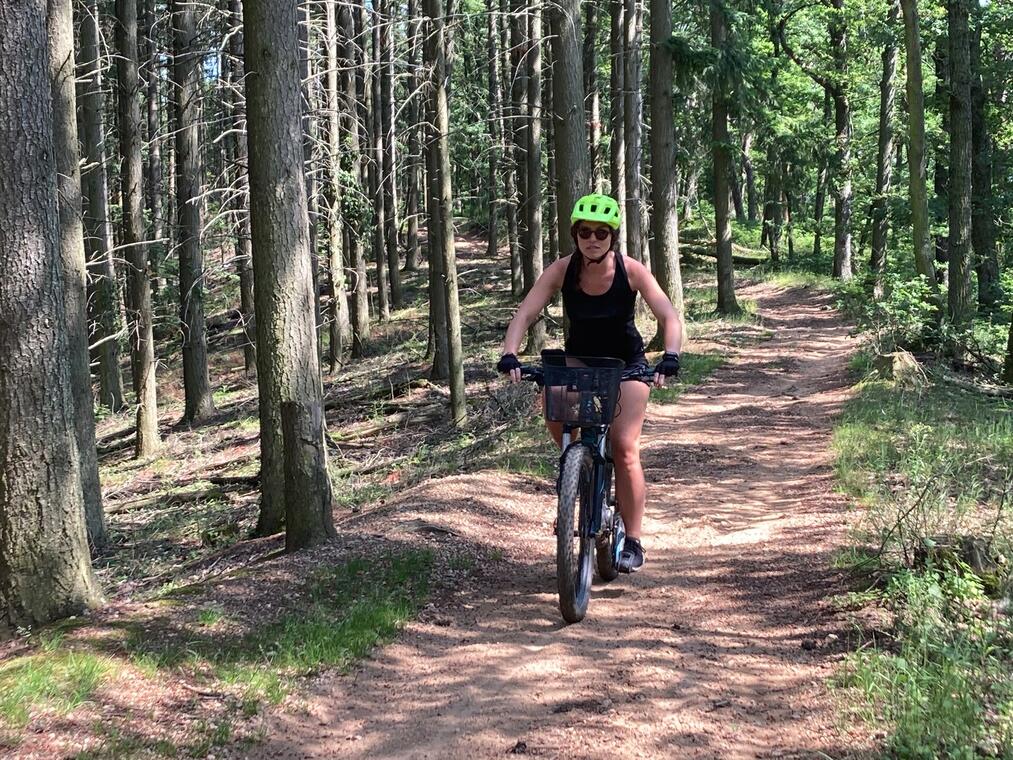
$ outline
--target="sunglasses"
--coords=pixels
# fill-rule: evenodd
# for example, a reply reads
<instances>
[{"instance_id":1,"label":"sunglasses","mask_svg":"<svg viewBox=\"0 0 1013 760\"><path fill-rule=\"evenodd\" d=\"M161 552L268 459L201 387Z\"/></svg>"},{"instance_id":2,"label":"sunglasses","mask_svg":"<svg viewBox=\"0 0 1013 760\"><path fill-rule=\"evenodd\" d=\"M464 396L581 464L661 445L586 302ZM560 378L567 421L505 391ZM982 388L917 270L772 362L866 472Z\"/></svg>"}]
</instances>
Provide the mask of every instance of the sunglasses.
<instances>
[{"instance_id":1,"label":"sunglasses","mask_svg":"<svg viewBox=\"0 0 1013 760\"><path fill-rule=\"evenodd\" d=\"M577 233L579 237L586 240L591 238L593 236L599 241L603 241L611 237L611 230L604 228L597 228L579 227Z\"/></svg>"}]
</instances>

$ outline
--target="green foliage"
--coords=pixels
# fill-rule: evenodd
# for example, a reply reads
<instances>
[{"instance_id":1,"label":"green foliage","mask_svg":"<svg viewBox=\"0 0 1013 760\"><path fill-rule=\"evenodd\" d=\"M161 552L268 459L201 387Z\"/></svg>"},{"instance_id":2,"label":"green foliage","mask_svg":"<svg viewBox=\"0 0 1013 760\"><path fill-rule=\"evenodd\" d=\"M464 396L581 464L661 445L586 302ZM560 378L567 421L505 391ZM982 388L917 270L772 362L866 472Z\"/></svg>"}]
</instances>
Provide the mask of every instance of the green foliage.
<instances>
[{"instance_id":1,"label":"green foliage","mask_svg":"<svg viewBox=\"0 0 1013 760\"><path fill-rule=\"evenodd\" d=\"M891 756L903 758L946 758L1009 757L1013 750L1013 679L1010 674L1010 663L1013 659L1013 621L990 602L976 576L965 565L900 572L890 581L885 597L895 617L893 650L866 648L850 656L840 684L858 689L868 701L868 707L859 713L868 720L885 721L892 729L886 745Z\"/></svg>"},{"instance_id":2,"label":"green foliage","mask_svg":"<svg viewBox=\"0 0 1013 760\"><path fill-rule=\"evenodd\" d=\"M675 403L685 390L700 383L718 367L725 363L726 358L716 353L695 354L684 352L680 357L680 374L678 380L660 389L653 389L651 393L651 400L656 403L667 404Z\"/></svg>"},{"instance_id":3,"label":"green foliage","mask_svg":"<svg viewBox=\"0 0 1013 760\"><path fill-rule=\"evenodd\" d=\"M932 290L924 277L908 278L897 275L888 275L885 279L885 297L878 300L870 298L865 286L857 277L839 286L839 305L857 320L859 327L872 335L878 350L884 353L898 349L918 349L939 336L933 321L938 308L932 299Z\"/></svg>"},{"instance_id":4,"label":"green foliage","mask_svg":"<svg viewBox=\"0 0 1013 760\"><path fill-rule=\"evenodd\" d=\"M389 640L404 623L412 617L429 593L433 556L428 550L410 550L382 553L372 557L354 558L342 564L313 568L301 592L293 596L293 603L282 617L241 638L207 634L190 634L185 641L136 627L126 643L135 664L149 671L180 666L212 674L221 681L241 688L245 713L255 713L261 700L277 703L283 698L293 677L309 675L325 667L345 668L379 644ZM203 628L211 627L222 618L218 610L206 609L197 617Z\"/></svg>"},{"instance_id":5,"label":"green foliage","mask_svg":"<svg viewBox=\"0 0 1013 760\"><path fill-rule=\"evenodd\" d=\"M0 717L7 726L17 729L26 726L31 710L44 707L63 713L69 712L88 699L107 677L115 671L115 665L110 659L93 653L61 648L59 638L44 643L36 653L15 658L0 666Z\"/></svg>"},{"instance_id":6,"label":"green foliage","mask_svg":"<svg viewBox=\"0 0 1013 760\"><path fill-rule=\"evenodd\" d=\"M1013 621L1008 615L1011 524L1004 513L1013 478L1013 404L933 383L918 391L903 391L885 382L870 379L859 385L856 397L847 404L834 435L838 479L848 491L861 498L865 511L855 535L859 545L840 553L834 563L867 581L888 578L885 588L851 600L854 604L883 604L895 621L888 637L849 656L839 684L856 690L858 716L888 730L886 748L890 757L913 758L1013 757ZM965 551L942 544L964 536L979 537L984 562L973 570L965 559ZM1006 597L997 604L988 593Z\"/></svg>"}]
</instances>

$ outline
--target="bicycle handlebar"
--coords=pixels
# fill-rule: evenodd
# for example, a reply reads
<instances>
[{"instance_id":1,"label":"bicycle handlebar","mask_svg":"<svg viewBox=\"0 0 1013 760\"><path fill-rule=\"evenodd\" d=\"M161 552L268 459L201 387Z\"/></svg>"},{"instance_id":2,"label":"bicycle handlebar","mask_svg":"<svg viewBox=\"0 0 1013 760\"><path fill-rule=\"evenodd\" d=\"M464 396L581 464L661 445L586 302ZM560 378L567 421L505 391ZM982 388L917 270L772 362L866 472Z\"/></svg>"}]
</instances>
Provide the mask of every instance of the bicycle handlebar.
<instances>
[{"instance_id":1,"label":"bicycle handlebar","mask_svg":"<svg viewBox=\"0 0 1013 760\"><path fill-rule=\"evenodd\" d=\"M635 365L625 369L622 374L621 381L638 380L652 385L655 372L651 367L644 365ZM535 382L541 387L544 383L544 373L541 365L521 365L521 379Z\"/></svg>"}]
</instances>

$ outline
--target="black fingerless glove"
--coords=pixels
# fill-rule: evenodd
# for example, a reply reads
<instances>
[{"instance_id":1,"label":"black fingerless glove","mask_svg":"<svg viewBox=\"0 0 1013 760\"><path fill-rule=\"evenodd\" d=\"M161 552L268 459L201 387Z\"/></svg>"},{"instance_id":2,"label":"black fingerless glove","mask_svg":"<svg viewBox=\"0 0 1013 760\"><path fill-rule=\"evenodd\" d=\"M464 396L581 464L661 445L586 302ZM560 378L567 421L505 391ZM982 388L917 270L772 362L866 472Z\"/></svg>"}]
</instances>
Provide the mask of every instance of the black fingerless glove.
<instances>
[{"instance_id":1,"label":"black fingerless glove","mask_svg":"<svg viewBox=\"0 0 1013 760\"><path fill-rule=\"evenodd\" d=\"M674 377L678 376L680 365L680 358L678 353L670 352L665 352L662 358L655 368L654 373L669 377Z\"/></svg>"},{"instance_id":2,"label":"black fingerless glove","mask_svg":"<svg viewBox=\"0 0 1013 760\"><path fill-rule=\"evenodd\" d=\"M504 374L509 374L512 370L521 368L521 364L514 353L507 353L502 356L497 363L496 366L497 371Z\"/></svg>"}]
</instances>

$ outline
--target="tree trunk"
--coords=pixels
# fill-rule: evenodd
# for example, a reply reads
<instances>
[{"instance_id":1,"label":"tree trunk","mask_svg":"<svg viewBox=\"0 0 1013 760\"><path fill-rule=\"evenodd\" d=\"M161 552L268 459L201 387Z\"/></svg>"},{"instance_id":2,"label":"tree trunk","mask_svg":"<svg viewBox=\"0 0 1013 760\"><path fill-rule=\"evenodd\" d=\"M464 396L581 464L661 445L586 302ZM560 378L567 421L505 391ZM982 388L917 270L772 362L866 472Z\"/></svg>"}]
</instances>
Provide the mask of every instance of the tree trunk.
<instances>
[{"instance_id":1,"label":"tree trunk","mask_svg":"<svg viewBox=\"0 0 1013 760\"><path fill-rule=\"evenodd\" d=\"M624 102L626 189L625 221L626 244L626 254L643 263L648 264L643 247L641 179L642 169L642 126L643 114L641 88L641 49L642 14L638 0L625 0L624 26L625 70Z\"/></svg>"},{"instance_id":2,"label":"tree trunk","mask_svg":"<svg viewBox=\"0 0 1013 760\"><path fill-rule=\"evenodd\" d=\"M367 63L366 70L369 80L367 87L370 94L367 104L369 111L366 129L369 136L370 153L369 170L369 194L373 201L373 254L376 268L378 312L382 322L390 319L390 306L388 296L386 221L386 210L384 200L383 161L383 128L381 78L382 61L380 31L381 23L374 6L372 32L372 63Z\"/></svg>"},{"instance_id":3,"label":"tree trunk","mask_svg":"<svg viewBox=\"0 0 1013 760\"><path fill-rule=\"evenodd\" d=\"M597 46L598 32L598 3L590 2L584 5L585 14L584 25L583 56L584 93L589 147L588 156L591 186L596 194L601 192L603 181L600 155L600 146L602 134L600 109L601 109L597 70L598 56Z\"/></svg>"},{"instance_id":4,"label":"tree trunk","mask_svg":"<svg viewBox=\"0 0 1013 760\"><path fill-rule=\"evenodd\" d=\"M407 57L408 81L408 129L406 195L406 241L405 270L413 272L419 269L421 262L421 250L418 233L419 205L419 198L425 191L421 184L421 151L420 134L422 110L419 105L423 96L420 90L419 65L419 50L420 44L417 0L408 0L407 6L408 46Z\"/></svg>"},{"instance_id":5,"label":"tree trunk","mask_svg":"<svg viewBox=\"0 0 1013 760\"><path fill-rule=\"evenodd\" d=\"M82 172L87 259L92 270L99 366L99 402L115 413L125 408L123 382L120 367L120 348L119 335L121 331L119 287L114 264L112 226L107 201L108 193L103 115L103 87L98 50L98 0L90 0L80 22L80 49L84 82L80 81L80 125L85 167Z\"/></svg>"},{"instance_id":6,"label":"tree trunk","mask_svg":"<svg viewBox=\"0 0 1013 760\"><path fill-rule=\"evenodd\" d=\"M1008 385L1013 385L1013 320L1011 320L1008 338L1005 363L1002 375L1002 381Z\"/></svg>"},{"instance_id":7,"label":"tree trunk","mask_svg":"<svg viewBox=\"0 0 1013 760\"><path fill-rule=\"evenodd\" d=\"M822 254L823 220L825 213L826 198L829 181L830 159L829 154L825 145L820 145L818 149L819 165L814 203L814 235L813 258L818 261ZM830 92L824 89L823 121L824 125L830 120L832 101Z\"/></svg>"},{"instance_id":8,"label":"tree trunk","mask_svg":"<svg viewBox=\"0 0 1013 760\"><path fill-rule=\"evenodd\" d=\"M950 74L948 38L945 33L937 38L933 54L933 63L936 75L936 83L934 95L935 109L941 116L942 139L938 140L934 152L934 175L933 180L935 199L934 215L935 225L938 230L944 230L948 223L950 180L949 174L950 118L948 94ZM948 279L949 239L947 231L942 231L935 235L934 250L937 278L944 287Z\"/></svg>"},{"instance_id":9,"label":"tree trunk","mask_svg":"<svg viewBox=\"0 0 1013 760\"><path fill-rule=\"evenodd\" d=\"M244 5L247 63L251 73L246 80L250 161L250 190L257 314L258 376L260 393L263 496L260 533L270 524L276 531L281 514L264 515L265 505L275 510L280 502L287 528L286 549L291 551L321 542L333 535L330 483L326 465L321 382L313 319L314 303L307 199L303 168L298 35L298 9L296 0L246 0Z\"/></svg>"},{"instance_id":10,"label":"tree trunk","mask_svg":"<svg viewBox=\"0 0 1013 760\"><path fill-rule=\"evenodd\" d=\"M47 46L45 5L37 2L5 4L0 25L0 197L18 200L0 204L0 311L0 387L0 624L3 628L30 627L79 613L98 601L96 584L90 569L76 427L72 367L77 351L67 333L57 194L57 167L54 161L54 115L63 130L74 115L58 113L67 103L54 107L46 62ZM53 19L60 32L52 52L61 51L65 67L73 42L66 36L70 7L64 5ZM60 83L60 98L66 98L65 83ZM70 68L60 71L73 73L73 55L69 57Z\"/></svg>"},{"instance_id":11,"label":"tree trunk","mask_svg":"<svg viewBox=\"0 0 1013 760\"><path fill-rule=\"evenodd\" d=\"M162 280L158 273L165 268L161 263L165 256L166 249L163 239L165 230L161 152L162 137L160 133L159 83L160 53L156 41L155 0L145 0L143 8L146 45L144 56L148 63L146 86L146 110L148 146L146 186L148 207L151 220L151 240L148 251L153 274L153 294L157 294Z\"/></svg>"},{"instance_id":12,"label":"tree trunk","mask_svg":"<svg viewBox=\"0 0 1013 760\"><path fill-rule=\"evenodd\" d=\"M89 364L87 305L87 276L82 219L82 205L76 109L73 9L70 0L49 0L47 16L50 76L52 93L53 138L59 207L58 248L63 270L63 291L67 346L76 437L80 461L80 477L88 536L93 546L105 544L106 534L95 442L94 404Z\"/></svg>"},{"instance_id":13,"label":"tree trunk","mask_svg":"<svg viewBox=\"0 0 1013 760\"><path fill-rule=\"evenodd\" d=\"M495 0L486 0L487 32L489 130L491 143L489 151L488 182L489 201L488 206L489 223L488 228L487 257L497 261L499 244L498 229L498 220L500 203L498 189L499 152L501 143L499 131L501 123L499 93L499 53L497 46L499 37L494 6Z\"/></svg>"},{"instance_id":14,"label":"tree trunk","mask_svg":"<svg viewBox=\"0 0 1013 760\"><path fill-rule=\"evenodd\" d=\"M782 179L783 175L782 161L780 156L779 147L775 141L771 140L768 146L767 165L767 172L764 189L765 198L763 219L764 225L762 236L767 242L772 266L776 269L780 268L782 227L783 213L781 202L783 195Z\"/></svg>"},{"instance_id":15,"label":"tree trunk","mask_svg":"<svg viewBox=\"0 0 1013 760\"><path fill-rule=\"evenodd\" d=\"M242 6L240 0L228 0L230 21L233 28L229 42L230 49L229 76L230 83L229 102L232 113L231 129L229 139L230 151L234 160L239 199L235 202L236 228L235 260L240 284L240 312L244 336L244 369L248 375L256 371L254 292L251 239L249 214L248 155L246 132L246 107L242 92L242 83L244 79L244 63L242 27Z\"/></svg>"},{"instance_id":16,"label":"tree trunk","mask_svg":"<svg viewBox=\"0 0 1013 760\"><path fill-rule=\"evenodd\" d=\"M972 133L971 100L970 39L968 24L969 0L947 0L950 50L950 100L951 140L950 147L948 307L953 324L958 327L969 326L974 314L974 303L971 292L971 257Z\"/></svg>"},{"instance_id":17,"label":"tree trunk","mask_svg":"<svg viewBox=\"0 0 1013 760\"><path fill-rule=\"evenodd\" d=\"M972 181L972 243L974 251L978 285L978 305L987 311L996 306L1002 295L999 283L999 263L997 253L993 182L993 143L986 119L986 91L982 81L981 64L981 49L982 23L979 17L971 37L971 84L973 176Z\"/></svg>"},{"instance_id":18,"label":"tree trunk","mask_svg":"<svg viewBox=\"0 0 1013 760\"><path fill-rule=\"evenodd\" d=\"M757 195L754 169L752 164L751 155L751 149L753 137L752 132L747 132L743 135L742 142L742 155L743 167L746 179L747 215L748 223L755 223L757 220Z\"/></svg>"},{"instance_id":19,"label":"tree trunk","mask_svg":"<svg viewBox=\"0 0 1013 760\"><path fill-rule=\"evenodd\" d=\"M542 114L541 45L542 17L541 4L535 3L530 7L529 20L529 48L524 58L528 67L527 86L528 90L527 99L530 119L527 133L528 141L526 154L527 166L526 172L527 186L525 210L525 231L527 238L524 263L526 284L525 291L529 290L541 275L543 268L542 203L542 175L541 168ZM524 354L538 354L545 347L546 331L544 318L539 318L529 327L527 344ZM578 111L579 119L583 117L582 106Z\"/></svg>"},{"instance_id":20,"label":"tree trunk","mask_svg":"<svg viewBox=\"0 0 1013 760\"><path fill-rule=\"evenodd\" d=\"M728 180L731 199L737 221L741 223L746 223L746 214L743 199L740 171L735 164L734 156L729 152L729 175Z\"/></svg>"},{"instance_id":21,"label":"tree trunk","mask_svg":"<svg viewBox=\"0 0 1013 760\"><path fill-rule=\"evenodd\" d=\"M348 151L351 158L351 176L357 187L363 189L366 185L366 175L363 165L364 158L360 136L360 124L364 124L362 116L365 112L364 100L365 82L361 63L366 46L361 21L364 13L361 5L358 10L346 4L340 4L338 8L339 24L343 32L342 73L345 94L344 129L348 142ZM368 283L362 214L349 214L344 218L353 282L350 315L352 330L352 358L362 358L370 333Z\"/></svg>"},{"instance_id":22,"label":"tree trunk","mask_svg":"<svg viewBox=\"0 0 1013 760\"><path fill-rule=\"evenodd\" d=\"M558 201L556 190L559 184L559 174L555 148L554 89L552 72L554 67L551 44L545 50L547 59L542 68L548 67L550 75L542 78L543 86L542 112L550 116L543 121L544 137L547 155L546 166L547 170L544 182L547 198L547 211L550 221L548 225L548 246L547 259L550 263L560 258L558 212ZM543 40L551 38L551 23L548 15L543 15ZM561 299L560 293L554 298Z\"/></svg>"},{"instance_id":23,"label":"tree trunk","mask_svg":"<svg viewBox=\"0 0 1013 760\"><path fill-rule=\"evenodd\" d=\"M317 344L317 352L320 356L322 317L320 302L319 252L317 242L317 230L319 217L317 176L313 170L314 160L314 146L318 143L317 126L317 109L315 105L314 74L313 68L315 41L313 37L314 26L312 18L313 4L310 0L299 0L300 22L298 26L301 69L301 112L303 159L309 226L309 247L311 260L314 326L314 337Z\"/></svg>"},{"instance_id":24,"label":"tree trunk","mask_svg":"<svg viewBox=\"0 0 1013 760\"><path fill-rule=\"evenodd\" d=\"M448 140L449 126L449 112L446 87L448 82L447 59L444 20L441 0L423 0L423 7L430 26L426 39L424 57L433 68L432 112L435 118L432 124L431 145L436 159L432 162L439 179L435 182L440 192L438 200L433 207L434 214L439 216L441 239L432 241L440 250L443 265L442 280L446 313L446 328L448 351L452 423L459 426L466 421L466 408L460 319L452 211L451 165Z\"/></svg>"},{"instance_id":25,"label":"tree trunk","mask_svg":"<svg viewBox=\"0 0 1013 760\"><path fill-rule=\"evenodd\" d=\"M500 97L501 102L503 154L505 166L504 188L511 271L511 296L520 297L523 292L523 268L521 262L517 183L517 172L518 156L516 146L514 111L512 94L513 88L513 76L511 36L507 0L499 0L500 22L501 69L503 73Z\"/></svg>"},{"instance_id":26,"label":"tree trunk","mask_svg":"<svg viewBox=\"0 0 1013 760\"><path fill-rule=\"evenodd\" d=\"M833 277L845 280L852 277L852 178L851 149L852 133L846 22L844 16L844 0L832 0L834 12L830 26L830 36L834 68L837 78L835 87L832 93L835 117L835 142L836 150L834 164L835 220L835 237Z\"/></svg>"},{"instance_id":27,"label":"tree trunk","mask_svg":"<svg viewBox=\"0 0 1013 760\"><path fill-rule=\"evenodd\" d=\"M328 121L328 182L327 186L328 208L327 218L328 264L330 278L329 353L330 369L333 373L341 362L351 335L345 280L345 268L343 244L341 149L342 130L340 125L339 70L337 8L337 0L328 0L325 5L327 62L326 88Z\"/></svg>"},{"instance_id":28,"label":"tree trunk","mask_svg":"<svg viewBox=\"0 0 1013 760\"><path fill-rule=\"evenodd\" d=\"M530 36L528 9L525 0L514 0L510 17L511 93L511 120L513 124L513 152L517 183L517 205L518 251L522 277L521 295L525 295L533 284L527 262L530 256L529 245L530 240L526 230L528 197L530 187L527 177L527 151L529 143L530 119L527 98L528 91L527 80L529 68L524 58Z\"/></svg>"},{"instance_id":29,"label":"tree trunk","mask_svg":"<svg viewBox=\"0 0 1013 760\"><path fill-rule=\"evenodd\" d=\"M583 106L584 78L582 67L580 4L578 0L561 0L548 6L552 43L553 112L554 120L553 128L557 181L555 192L557 208L557 236L560 242L570 239L570 214L577 200L591 189L591 163Z\"/></svg>"},{"instance_id":30,"label":"tree trunk","mask_svg":"<svg viewBox=\"0 0 1013 760\"><path fill-rule=\"evenodd\" d=\"M732 259L732 236L729 212L729 181L730 165L728 123L728 107L725 81L719 77L713 88L712 101L712 133L715 233L717 244L717 310L723 314L737 314L740 310L736 300L734 285L734 267ZM711 0L710 12L711 34L711 47L723 52L727 43L727 24L723 8L717 0Z\"/></svg>"},{"instance_id":31,"label":"tree trunk","mask_svg":"<svg viewBox=\"0 0 1013 760\"><path fill-rule=\"evenodd\" d=\"M672 9L669 0L652 0L650 7L650 73L649 78L651 131L650 135L651 167L652 234L651 247L652 270L660 286L680 313L683 308L683 297L679 249L677 172L675 162L675 139L674 110L672 98L673 65L672 54L666 45L672 34ZM663 333L660 329L652 344L658 350L665 349Z\"/></svg>"},{"instance_id":32,"label":"tree trunk","mask_svg":"<svg viewBox=\"0 0 1013 760\"><path fill-rule=\"evenodd\" d=\"M625 0L610 0L610 119L611 145L610 160L610 179L611 195L616 201L620 209L626 210L626 167L625 98L623 94L625 89ZM622 254L626 248L621 234L616 242L616 253Z\"/></svg>"},{"instance_id":33,"label":"tree trunk","mask_svg":"<svg viewBox=\"0 0 1013 760\"><path fill-rule=\"evenodd\" d=\"M125 249L128 266L128 321L132 344L133 385L137 401L135 454L138 458L155 454L160 445L157 414L152 298L150 284L150 270L144 231L142 174L137 37L137 0L116 0L117 18L116 33L119 94L119 131L121 162L120 178L123 222L122 245Z\"/></svg>"},{"instance_id":34,"label":"tree trunk","mask_svg":"<svg viewBox=\"0 0 1013 760\"><path fill-rule=\"evenodd\" d=\"M203 254L201 246L201 158L199 138L200 109L200 56L196 51L197 24L192 3L173 0L172 8L174 55L173 97L176 120L177 223L179 238L179 284L185 408L182 420L185 425L204 420L215 412L209 378L203 298Z\"/></svg>"},{"instance_id":35,"label":"tree trunk","mask_svg":"<svg viewBox=\"0 0 1013 760\"><path fill-rule=\"evenodd\" d=\"M924 94L922 79L922 60L917 0L900 0L905 25L906 79L907 110L909 114L908 139L909 195L911 207L915 264L917 272L922 275L937 295L938 291L930 243L926 171L926 150Z\"/></svg>"},{"instance_id":36,"label":"tree trunk","mask_svg":"<svg viewBox=\"0 0 1013 760\"><path fill-rule=\"evenodd\" d=\"M888 201L892 179L894 135L893 123L896 91L894 80L898 55L898 46L894 34L899 14L898 0L892 0L888 15L887 24L890 40L884 48L882 55L883 70L880 85L880 101L878 139L878 153L876 187L872 208L872 251L870 268L874 283L874 293L877 298L883 296L883 286L889 230Z\"/></svg>"},{"instance_id":37,"label":"tree trunk","mask_svg":"<svg viewBox=\"0 0 1013 760\"><path fill-rule=\"evenodd\" d=\"M381 0L380 37L380 82L382 137L382 156L385 233L384 237L387 259L387 271L390 287L390 305L394 310L403 307L403 297L400 272L398 222L398 205L396 193L396 174L397 170L393 87L394 83L394 49L393 34L395 6L388 0Z\"/></svg>"}]
</instances>

